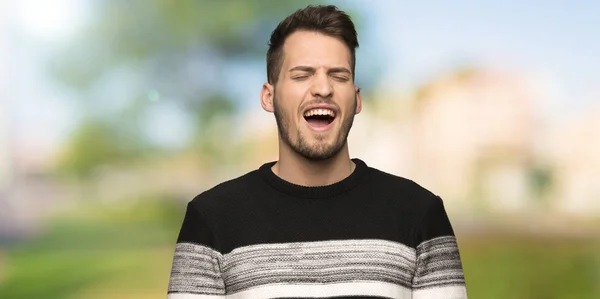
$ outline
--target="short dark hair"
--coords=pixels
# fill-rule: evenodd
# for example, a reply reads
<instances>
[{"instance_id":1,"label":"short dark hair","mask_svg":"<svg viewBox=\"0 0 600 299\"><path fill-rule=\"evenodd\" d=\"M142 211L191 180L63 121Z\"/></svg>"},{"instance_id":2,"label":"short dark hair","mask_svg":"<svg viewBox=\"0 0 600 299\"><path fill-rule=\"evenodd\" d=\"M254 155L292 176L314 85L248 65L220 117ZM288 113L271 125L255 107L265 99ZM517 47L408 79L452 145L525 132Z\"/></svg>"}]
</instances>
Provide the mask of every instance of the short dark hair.
<instances>
[{"instance_id":1,"label":"short dark hair","mask_svg":"<svg viewBox=\"0 0 600 299\"><path fill-rule=\"evenodd\" d=\"M296 11L280 22L271 35L266 59L267 63L267 79L269 83L274 84L277 82L281 69L283 61L283 46L287 38L293 33L299 30L315 31L325 35L340 39L349 48L351 56L351 65L353 77L355 72L355 50L359 46L357 34L354 24L349 15L342 11L333 5L310 5L302 9Z\"/></svg>"}]
</instances>

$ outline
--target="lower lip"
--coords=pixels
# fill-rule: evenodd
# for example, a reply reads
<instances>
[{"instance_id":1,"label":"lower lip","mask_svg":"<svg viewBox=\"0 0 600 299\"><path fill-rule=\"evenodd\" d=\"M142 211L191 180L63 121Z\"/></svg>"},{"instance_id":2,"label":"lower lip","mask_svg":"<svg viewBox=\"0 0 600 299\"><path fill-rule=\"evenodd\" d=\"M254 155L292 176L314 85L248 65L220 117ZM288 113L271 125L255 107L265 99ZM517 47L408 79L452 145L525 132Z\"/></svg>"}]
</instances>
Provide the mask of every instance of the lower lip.
<instances>
[{"instance_id":1,"label":"lower lip","mask_svg":"<svg viewBox=\"0 0 600 299\"><path fill-rule=\"evenodd\" d=\"M327 131L332 127L337 117L333 119L333 121L325 126L315 127L311 125L308 121L304 120L308 127L312 130L319 133Z\"/></svg>"}]
</instances>

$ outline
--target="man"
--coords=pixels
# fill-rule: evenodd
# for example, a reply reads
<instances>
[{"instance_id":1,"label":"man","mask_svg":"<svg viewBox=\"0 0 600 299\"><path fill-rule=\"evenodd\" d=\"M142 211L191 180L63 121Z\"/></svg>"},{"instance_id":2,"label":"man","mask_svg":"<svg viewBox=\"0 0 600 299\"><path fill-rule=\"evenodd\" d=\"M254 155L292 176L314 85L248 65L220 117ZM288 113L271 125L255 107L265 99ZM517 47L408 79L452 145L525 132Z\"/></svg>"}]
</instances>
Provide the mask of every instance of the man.
<instances>
[{"instance_id":1,"label":"man","mask_svg":"<svg viewBox=\"0 0 600 299\"><path fill-rule=\"evenodd\" d=\"M357 35L352 21L345 13L332 6L309 6L295 12L280 23L271 36L267 59L267 82L263 85L260 98L263 109L274 114L279 132L279 156L277 161L264 164L258 169L205 191L189 202L176 246L168 293L170 299L231 298L449 298L467 298L462 267L456 240L441 199L410 180L388 174L368 166L361 159L350 159L347 138L355 115L362 111L360 89L354 85L355 50L358 46Z\"/></svg>"}]
</instances>

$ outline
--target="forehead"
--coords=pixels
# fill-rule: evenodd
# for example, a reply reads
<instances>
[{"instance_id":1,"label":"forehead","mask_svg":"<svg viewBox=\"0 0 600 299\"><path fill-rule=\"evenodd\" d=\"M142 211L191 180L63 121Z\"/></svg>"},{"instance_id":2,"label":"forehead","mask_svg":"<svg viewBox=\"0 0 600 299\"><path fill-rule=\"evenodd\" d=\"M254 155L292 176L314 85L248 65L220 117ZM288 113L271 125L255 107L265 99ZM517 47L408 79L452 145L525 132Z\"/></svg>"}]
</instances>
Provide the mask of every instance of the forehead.
<instances>
[{"instance_id":1,"label":"forehead","mask_svg":"<svg viewBox=\"0 0 600 299\"><path fill-rule=\"evenodd\" d=\"M350 52L347 46L339 39L311 31L297 31L290 35L286 40L283 47L284 53L284 59L283 64L286 69L294 66L301 65L317 67L321 66L332 67L350 67Z\"/></svg>"}]
</instances>

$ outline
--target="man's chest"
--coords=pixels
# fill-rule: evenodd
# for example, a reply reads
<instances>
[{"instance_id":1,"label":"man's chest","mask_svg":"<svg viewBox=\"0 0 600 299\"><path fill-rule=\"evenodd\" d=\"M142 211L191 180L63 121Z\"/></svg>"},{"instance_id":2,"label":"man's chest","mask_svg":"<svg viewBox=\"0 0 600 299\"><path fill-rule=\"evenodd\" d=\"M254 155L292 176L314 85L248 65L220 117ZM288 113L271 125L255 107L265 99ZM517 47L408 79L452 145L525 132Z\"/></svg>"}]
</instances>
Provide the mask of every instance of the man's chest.
<instances>
[{"instance_id":1,"label":"man's chest","mask_svg":"<svg viewBox=\"0 0 600 299\"><path fill-rule=\"evenodd\" d=\"M225 211L220 214L217 232L221 242L223 252L230 252L235 249L254 244L297 244L289 246L297 246L310 243L302 243L329 240L384 240L409 246L413 246L412 233L414 229L411 224L410 218L405 215L402 209L370 199L354 204L348 204L329 202L310 203L302 202L296 202L285 204L266 204L262 201L254 202L250 200L248 206L241 205L232 210ZM295 258L307 256L300 250ZM375 247L380 253L385 251L384 247ZM369 250L361 252L368 255ZM313 255L308 251L308 256Z\"/></svg>"}]
</instances>

